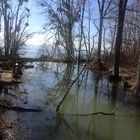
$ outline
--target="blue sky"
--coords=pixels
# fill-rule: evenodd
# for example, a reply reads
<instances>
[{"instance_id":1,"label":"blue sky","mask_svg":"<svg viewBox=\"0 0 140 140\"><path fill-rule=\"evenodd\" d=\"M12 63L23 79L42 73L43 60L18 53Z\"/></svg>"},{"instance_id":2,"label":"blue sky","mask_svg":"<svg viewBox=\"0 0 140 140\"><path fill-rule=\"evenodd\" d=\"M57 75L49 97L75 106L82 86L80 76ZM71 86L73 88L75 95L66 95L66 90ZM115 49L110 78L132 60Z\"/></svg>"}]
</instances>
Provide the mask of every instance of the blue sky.
<instances>
[{"instance_id":1,"label":"blue sky","mask_svg":"<svg viewBox=\"0 0 140 140\"><path fill-rule=\"evenodd\" d=\"M37 6L37 1L40 1L38 0L29 0L28 5L28 9L29 7L31 14L30 12L29 25L28 29L32 32L39 32L43 31L43 24L45 23L46 17L45 19L41 13L42 11L41 7ZM45 36L46 35L40 34L35 34L32 38L28 40L26 44L29 45L27 44L31 45L31 44L39 46L39 44L40 46L42 42L43 44L43 40ZM93 9L91 9L92 11L93 13ZM95 14L95 9L94 12Z\"/></svg>"},{"instance_id":2,"label":"blue sky","mask_svg":"<svg viewBox=\"0 0 140 140\"><path fill-rule=\"evenodd\" d=\"M42 11L41 7L37 6L37 1L40 1L38 0L29 0L28 4L28 8L29 8L31 13L30 13L31 15L29 19L29 25L28 29L32 32L39 32L43 31L43 24L45 23L46 17L45 19L41 13ZM28 44L31 45L31 44L34 45L38 46L41 45L43 42L43 40L45 36L44 34L38 34L40 33L36 34L33 37L27 41L27 46ZM86 4L90 1L91 5L90 4L91 8L91 17L95 19L99 19L98 10L97 0L90 0L89 1L87 0ZM91 23L91 32L94 36L95 35L97 31L96 30L96 29L92 22ZM87 29L88 28L88 24L87 22L89 21L84 21L85 25L87 25ZM96 22L97 27L98 25L98 20ZM131 0L128 0L130 5ZM89 16L87 15L86 15L87 17Z\"/></svg>"},{"instance_id":3,"label":"blue sky","mask_svg":"<svg viewBox=\"0 0 140 140\"><path fill-rule=\"evenodd\" d=\"M41 27L44 21L43 18L44 17L40 14L41 12L40 8L37 6L36 0L29 0L28 8L29 8L31 13L29 22L30 24L30 26L29 26L31 29L37 31L35 30L41 29Z\"/></svg>"},{"instance_id":4,"label":"blue sky","mask_svg":"<svg viewBox=\"0 0 140 140\"><path fill-rule=\"evenodd\" d=\"M41 45L42 41L43 43L44 35L39 33L40 32L43 31L43 28L42 28L45 21L44 17L42 16L40 7L37 6L36 0L29 0L28 7L30 10L29 26L28 29L30 32L39 32L37 33L32 37L32 38L28 40L26 44L29 45L27 44L32 45L37 45L37 46Z\"/></svg>"}]
</instances>

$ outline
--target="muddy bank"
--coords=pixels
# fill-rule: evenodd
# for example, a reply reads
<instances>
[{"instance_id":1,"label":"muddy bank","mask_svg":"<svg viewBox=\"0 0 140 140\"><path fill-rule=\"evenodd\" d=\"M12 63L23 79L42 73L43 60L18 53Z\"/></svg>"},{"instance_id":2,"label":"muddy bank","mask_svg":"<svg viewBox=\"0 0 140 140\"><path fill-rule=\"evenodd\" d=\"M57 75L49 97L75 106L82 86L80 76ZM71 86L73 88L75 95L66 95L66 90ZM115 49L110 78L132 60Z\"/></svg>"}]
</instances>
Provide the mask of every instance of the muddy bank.
<instances>
[{"instance_id":1,"label":"muddy bank","mask_svg":"<svg viewBox=\"0 0 140 140\"><path fill-rule=\"evenodd\" d=\"M131 90L134 94L135 91L136 85L136 80L137 68L135 67L131 68L133 67L128 68L128 67L121 66L119 71L120 73L120 77L119 81L121 84L123 88L127 88ZM108 65L103 62L100 63L102 64L98 64L98 62L97 61L93 61L88 64L88 68L95 72L100 73L105 73L109 75L110 82L116 81L114 80L116 79L112 79L114 78L113 75L113 71L114 69L112 65Z\"/></svg>"}]
</instances>

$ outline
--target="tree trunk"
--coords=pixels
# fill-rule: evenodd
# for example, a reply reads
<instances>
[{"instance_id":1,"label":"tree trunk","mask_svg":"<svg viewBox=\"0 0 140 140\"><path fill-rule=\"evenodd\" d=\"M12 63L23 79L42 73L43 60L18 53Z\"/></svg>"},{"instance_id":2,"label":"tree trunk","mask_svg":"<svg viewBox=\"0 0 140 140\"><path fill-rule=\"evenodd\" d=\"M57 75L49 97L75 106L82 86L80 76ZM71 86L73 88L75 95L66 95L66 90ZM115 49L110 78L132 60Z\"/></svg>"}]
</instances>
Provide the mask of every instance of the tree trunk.
<instances>
[{"instance_id":1,"label":"tree trunk","mask_svg":"<svg viewBox=\"0 0 140 140\"><path fill-rule=\"evenodd\" d=\"M9 44L10 46L9 41L9 15L7 13L7 6L6 8L7 4L6 1L2 1L5 3L3 3L3 7L2 11L3 9L4 23L4 43L5 55L4 53L5 57L9 57L9 46L10 48Z\"/></svg>"},{"instance_id":2,"label":"tree trunk","mask_svg":"<svg viewBox=\"0 0 140 140\"><path fill-rule=\"evenodd\" d=\"M137 71L137 78L136 87L136 91L135 92L136 96L140 96L140 36L138 42L138 47L139 51L138 49L139 53L139 57Z\"/></svg>"},{"instance_id":3,"label":"tree trunk","mask_svg":"<svg viewBox=\"0 0 140 140\"><path fill-rule=\"evenodd\" d=\"M67 12L68 16L68 34L67 32L68 36L67 40L68 38L67 42L68 40L67 44L68 42L68 59L69 61L73 61L74 57L73 41L72 34L73 25L72 12L72 4L70 0L68 0L68 14Z\"/></svg>"},{"instance_id":4,"label":"tree trunk","mask_svg":"<svg viewBox=\"0 0 140 140\"><path fill-rule=\"evenodd\" d=\"M102 40L103 24L104 24L103 21L104 23L104 18L105 10L104 12L105 4L105 0L100 1L98 0L98 5L100 16L99 27L98 32L99 30L98 43L98 53L97 51L98 54L97 55L98 63L100 66L101 62L101 54Z\"/></svg>"},{"instance_id":5,"label":"tree trunk","mask_svg":"<svg viewBox=\"0 0 140 140\"><path fill-rule=\"evenodd\" d=\"M119 72L120 60L120 56L122 41L122 37L124 22L126 8L127 2L129 0L120 0L119 3L119 8L118 23L117 32L115 44L115 56L114 71L114 77L117 81L119 78Z\"/></svg>"},{"instance_id":6,"label":"tree trunk","mask_svg":"<svg viewBox=\"0 0 140 140\"><path fill-rule=\"evenodd\" d=\"M80 28L80 35L79 48L78 58L78 62L82 61L81 60L81 54L82 42L84 34L83 27L84 29L83 24L84 20L85 6L85 2L87 1L84 0L84 1L82 9L81 17Z\"/></svg>"},{"instance_id":7,"label":"tree trunk","mask_svg":"<svg viewBox=\"0 0 140 140\"><path fill-rule=\"evenodd\" d=\"M103 23L103 13L101 11L100 16L100 22L99 31L98 44L98 57L97 58L99 63L101 63L101 49L102 41L102 37Z\"/></svg>"},{"instance_id":8,"label":"tree trunk","mask_svg":"<svg viewBox=\"0 0 140 140\"><path fill-rule=\"evenodd\" d=\"M136 90L135 92L136 96L140 96L140 56L139 54L139 58L137 72L137 77Z\"/></svg>"}]
</instances>

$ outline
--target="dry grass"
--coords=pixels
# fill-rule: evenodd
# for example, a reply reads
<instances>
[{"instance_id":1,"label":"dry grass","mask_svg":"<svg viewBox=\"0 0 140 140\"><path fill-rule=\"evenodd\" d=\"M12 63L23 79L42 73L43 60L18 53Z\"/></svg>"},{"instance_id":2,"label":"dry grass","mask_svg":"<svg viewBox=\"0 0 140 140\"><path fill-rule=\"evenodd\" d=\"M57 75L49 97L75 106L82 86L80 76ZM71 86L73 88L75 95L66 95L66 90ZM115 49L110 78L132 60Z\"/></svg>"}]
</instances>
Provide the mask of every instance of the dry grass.
<instances>
[{"instance_id":1,"label":"dry grass","mask_svg":"<svg viewBox=\"0 0 140 140\"><path fill-rule=\"evenodd\" d=\"M120 72L120 76L122 80L120 81L122 81L122 85L127 87L128 88L132 89L133 91L136 87L136 68L131 68L127 69L129 68L120 67L120 71L118 72ZM110 67L109 70L109 74L111 74L112 76L113 72L113 67Z\"/></svg>"}]
</instances>

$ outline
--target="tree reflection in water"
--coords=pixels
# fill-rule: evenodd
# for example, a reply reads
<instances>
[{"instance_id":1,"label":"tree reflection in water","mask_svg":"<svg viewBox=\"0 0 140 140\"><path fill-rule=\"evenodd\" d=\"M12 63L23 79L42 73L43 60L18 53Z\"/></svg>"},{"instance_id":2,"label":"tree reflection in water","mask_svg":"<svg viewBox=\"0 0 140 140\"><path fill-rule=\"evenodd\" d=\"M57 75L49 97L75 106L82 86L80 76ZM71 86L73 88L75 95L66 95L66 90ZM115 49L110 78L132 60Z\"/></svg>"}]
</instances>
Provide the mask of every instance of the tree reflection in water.
<instances>
[{"instance_id":1,"label":"tree reflection in water","mask_svg":"<svg viewBox=\"0 0 140 140\"><path fill-rule=\"evenodd\" d=\"M106 74L97 75L97 74L86 69L79 78L74 84L70 90L68 95L65 99L61 106L60 110L62 114L54 112L57 106L64 96L67 90L72 82L81 70L83 66L79 66L70 64L52 63L48 62L44 63L40 62L40 63L35 64L35 68L26 70L23 73L23 77L26 82L19 86L19 90L26 89L29 94L26 95L28 102L25 107L39 106L43 111L43 112L36 113L8 112L7 115L10 118L15 122L15 127L9 131L14 139L20 139L27 140L25 139L36 140L90 140L115 140L117 139L122 140L126 139L128 140L132 140L135 135L136 140L139 140L140 137L138 133L140 129L139 117L138 115L139 109L126 106L121 101L121 99L125 99L124 91L120 89L119 85L115 84L108 84L108 80ZM91 113L99 111L107 112L111 112L116 106L120 106L115 116L96 115L97 116L86 116L70 115L75 113L79 114L81 113L84 114ZM129 115L121 115L125 113L129 114L133 113L134 115L130 117ZM20 94L21 99L25 99L25 95ZM18 105L19 101L14 100ZM126 132L130 132L126 135L125 137Z\"/></svg>"}]
</instances>

